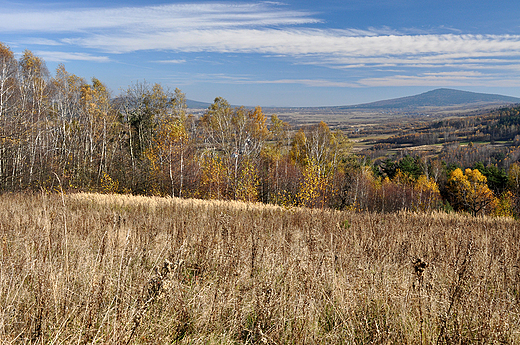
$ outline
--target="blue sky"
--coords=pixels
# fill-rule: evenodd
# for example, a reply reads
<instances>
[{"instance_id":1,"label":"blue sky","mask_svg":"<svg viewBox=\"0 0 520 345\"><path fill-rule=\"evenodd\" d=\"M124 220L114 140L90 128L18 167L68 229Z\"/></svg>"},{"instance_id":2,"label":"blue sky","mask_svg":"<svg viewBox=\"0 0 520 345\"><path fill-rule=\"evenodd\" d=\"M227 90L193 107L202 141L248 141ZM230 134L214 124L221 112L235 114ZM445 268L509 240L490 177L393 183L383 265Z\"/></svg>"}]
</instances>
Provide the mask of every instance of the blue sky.
<instances>
[{"instance_id":1,"label":"blue sky","mask_svg":"<svg viewBox=\"0 0 520 345\"><path fill-rule=\"evenodd\" d=\"M89 80L94 76L109 86L115 96L136 81L157 82L172 89L178 87L191 99L210 102L217 96L223 97L233 104L252 106L323 106L356 104L416 94L441 87L446 87L478 92L496 93L520 97L520 6L517 1L416 0L286 1L192 1L188 2L160 0L144 1L52 1L0 0L0 40L19 55L27 48L45 60L52 74L59 63L63 63L68 71Z\"/></svg>"}]
</instances>

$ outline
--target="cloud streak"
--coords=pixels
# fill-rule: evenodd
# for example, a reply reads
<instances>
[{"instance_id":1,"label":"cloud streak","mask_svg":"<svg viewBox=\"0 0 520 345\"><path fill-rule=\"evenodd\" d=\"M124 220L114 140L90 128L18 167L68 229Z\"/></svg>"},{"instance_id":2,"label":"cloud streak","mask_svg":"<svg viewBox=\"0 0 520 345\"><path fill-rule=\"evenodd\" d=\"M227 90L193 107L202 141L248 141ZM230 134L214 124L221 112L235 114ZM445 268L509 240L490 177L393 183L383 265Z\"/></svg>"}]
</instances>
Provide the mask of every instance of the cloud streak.
<instances>
[{"instance_id":1,"label":"cloud streak","mask_svg":"<svg viewBox=\"0 0 520 345\"><path fill-rule=\"evenodd\" d=\"M520 56L520 35L511 36L483 35L425 35L413 36L407 35L375 36L347 36L340 31L279 29L223 29L219 30L194 30L178 32L157 32L109 34L97 34L83 38L69 39L65 42L116 53L123 53L141 50L158 50L162 49L186 52L197 52L204 51L224 53L255 53L300 56L316 56L331 55L336 59L384 57L388 56L390 60L400 57L403 62L412 59L432 59L443 60L447 57L451 59Z\"/></svg>"},{"instance_id":2,"label":"cloud streak","mask_svg":"<svg viewBox=\"0 0 520 345\"><path fill-rule=\"evenodd\" d=\"M520 87L520 81L511 78L507 76L499 78L493 75L477 73L477 72L442 72L438 73L423 73L415 75L393 75L384 77L372 78L366 78L358 81L360 86L373 87L404 86L424 86L441 87L445 86L470 87L478 86L493 87Z\"/></svg>"},{"instance_id":3,"label":"cloud streak","mask_svg":"<svg viewBox=\"0 0 520 345\"><path fill-rule=\"evenodd\" d=\"M170 60L161 60L153 61L154 63L167 64L182 64L186 63L186 60L184 59L172 59Z\"/></svg>"},{"instance_id":4,"label":"cloud streak","mask_svg":"<svg viewBox=\"0 0 520 345\"><path fill-rule=\"evenodd\" d=\"M254 53L286 58L297 64L311 64L341 69L356 69L377 68L389 72L391 68L478 70L504 70L517 71L520 57L520 35L479 35L422 33L413 34L406 30L402 33L390 28L348 29L339 30L317 28L322 21L314 13L290 10L281 4L265 2L261 3L215 3L170 5L103 9L99 8L58 11L36 9L32 12L18 12L7 9L0 13L0 32L52 34L54 39L41 39L41 44L61 44L90 49L107 54L121 54L139 51L154 51L230 53ZM427 85L445 82L469 82L460 76L431 76L417 74L413 77L395 76L391 77L364 79L358 84L376 86L394 83L411 85L425 81ZM82 60L105 62L109 58L93 54L46 52L41 56L53 61ZM185 63L185 59L156 61L155 62L176 64ZM317 85L329 85L319 80L312 82L301 79L300 82ZM336 82L337 86L347 86L351 83ZM481 80L484 75L474 75L470 77Z\"/></svg>"},{"instance_id":5,"label":"cloud streak","mask_svg":"<svg viewBox=\"0 0 520 345\"><path fill-rule=\"evenodd\" d=\"M300 11L285 11L274 5L265 3L241 4L208 3L204 4L177 4L158 6L136 7L128 7L108 9L98 8L71 10L60 10L54 11L42 9L36 9L32 11L10 11L4 8L0 16L0 32L52 32L56 33L65 32L83 32L93 30L120 30L129 32L140 31L148 32L222 28L228 27L296 25L314 23L320 21L311 17L311 13Z\"/></svg>"},{"instance_id":6,"label":"cloud streak","mask_svg":"<svg viewBox=\"0 0 520 345\"><path fill-rule=\"evenodd\" d=\"M36 55L41 56L44 60L56 62L77 61L85 61L100 62L105 63L111 61L109 57L103 56L94 56L90 54L84 53L75 53L55 51L35 51Z\"/></svg>"}]
</instances>

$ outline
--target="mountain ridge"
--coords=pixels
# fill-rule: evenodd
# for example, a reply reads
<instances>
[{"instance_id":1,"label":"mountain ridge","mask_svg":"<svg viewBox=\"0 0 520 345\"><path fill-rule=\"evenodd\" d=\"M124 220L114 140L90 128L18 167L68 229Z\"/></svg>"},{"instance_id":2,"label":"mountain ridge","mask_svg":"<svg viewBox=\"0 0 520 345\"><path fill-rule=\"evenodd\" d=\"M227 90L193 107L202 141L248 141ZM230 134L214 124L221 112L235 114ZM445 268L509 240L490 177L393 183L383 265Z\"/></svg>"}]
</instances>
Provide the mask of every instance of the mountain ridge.
<instances>
[{"instance_id":1,"label":"mountain ridge","mask_svg":"<svg viewBox=\"0 0 520 345\"><path fill-rule=\"evenodd\" d=\"M290 108L309 109L323 109L328 108L342 110L384 109L411 109L425 107L435 107L458 106L468 104L484 104L488 105L495 104L513 104L520 103L520 98L495 94L481 93L445 88L440 88L415 95L372 102L353 105L327 106L315 107L262 107L266 109L286 109ZM212 103L202 102L187 99L187 105L189 109L201 109L208 108Z\"/></svg>"},{"instance_id":2,"label":"mountain ridge","mask_svg":"<svg viewBox=\"0 0 520 345\"><path fill-rule=\"evenodd\" d=\"M397 98L350 106L340 106L336 108L345 109L376 109L380 108L395 109L426 107L436 107L455 106L467 104L484 103L484 104L497 103L520 103L520 98L495 94L479 93L459 90L446 88L440 88L415 95Z\"/></svg>"}]
</instances>

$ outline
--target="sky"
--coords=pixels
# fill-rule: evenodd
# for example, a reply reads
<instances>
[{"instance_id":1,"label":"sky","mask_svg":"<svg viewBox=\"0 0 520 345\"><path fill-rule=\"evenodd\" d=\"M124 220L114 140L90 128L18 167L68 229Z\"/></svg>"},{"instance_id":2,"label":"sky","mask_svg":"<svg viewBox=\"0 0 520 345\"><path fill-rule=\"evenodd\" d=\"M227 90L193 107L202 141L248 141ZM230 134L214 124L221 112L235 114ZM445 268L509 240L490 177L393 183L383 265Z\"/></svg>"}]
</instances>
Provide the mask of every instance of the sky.
<instances>
[{"instance_id":1,"label":"sky","mask_svg":"<svg viewBox=\"0 0 520 345\"><path fill-rule=\"evenodd\" d=\"M88 1L0 0L0 42L9 46L18 57L27 49L44 59L52 75L59 64L64 64L67 71L90 81L94 77L103 81L116 96L136 82L159 83L165 88L182 90L189 99L206 102L222 96L233 105L298 107L350 105L412 95L443 87L520 97L520 7L517 0L488 1L470 0L332 0L242 1L92 0Z\"/></svg>"}]
</instances>

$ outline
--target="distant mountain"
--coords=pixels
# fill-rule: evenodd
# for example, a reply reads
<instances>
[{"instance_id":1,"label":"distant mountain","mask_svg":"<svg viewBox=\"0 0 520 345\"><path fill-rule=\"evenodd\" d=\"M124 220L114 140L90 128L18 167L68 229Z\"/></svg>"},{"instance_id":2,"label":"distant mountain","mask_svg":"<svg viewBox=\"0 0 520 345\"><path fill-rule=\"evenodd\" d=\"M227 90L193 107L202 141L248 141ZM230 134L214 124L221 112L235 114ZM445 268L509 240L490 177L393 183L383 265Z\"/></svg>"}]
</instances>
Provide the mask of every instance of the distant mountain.
<instances>
[{"instance_id":1,"label":"distant mountain","mask_svg":"<svg viewBox=\"0 0 520 345\"><path fill-rule=\"evenodd\" d=\"M201 102L188 99L187 98L186 103L187 107L190 109L207 109L211 104L212 103Z\"/></svg>"},{"instance_id":2,"label":"distant mountain","mask_svg":"<svg viewBox=\"0 0 520 345\"><path fill-rule=\"evenodd\" d=\"M331 111L348 112L359 110L375 111L394 110L410 111L425 110L424 108L430 108L429 111L434 111L444 107L463 108L479 108L488 106L512 104L520 103L520 98L513 97L494 94L478 93L445 88L441 88L416 95L356 105L344 106L318 107L264 107L264 110L278 113L309 112L318 114L323 113L325 114ZM201 102L188 99L186 103L189 109L207 109L212 103Z\"/></svg>"},{"instance_id":3,"label":"distant mountain","mask_svg":"<svg viewBox=\"0 0 520 345\"><path fill-rule=\"evenodd\" d=\"M400 109L426 107L440 107L459 106L468 104L495 104L520 103L520 98L491 94L479 93L443 88L422 93L418 95L380 101L352 106L342 106L337 108L348 110L346 109Z\"/></svg>"}]
</instances>

